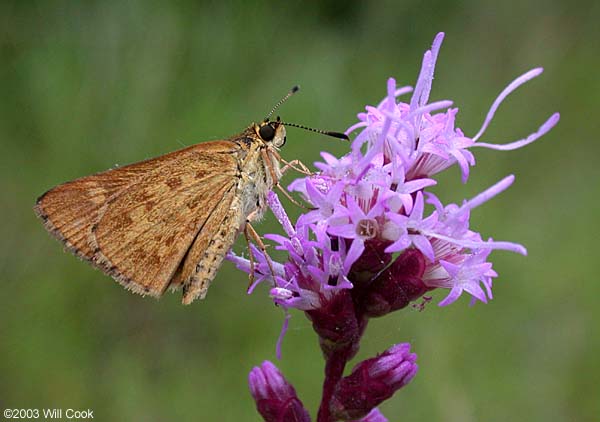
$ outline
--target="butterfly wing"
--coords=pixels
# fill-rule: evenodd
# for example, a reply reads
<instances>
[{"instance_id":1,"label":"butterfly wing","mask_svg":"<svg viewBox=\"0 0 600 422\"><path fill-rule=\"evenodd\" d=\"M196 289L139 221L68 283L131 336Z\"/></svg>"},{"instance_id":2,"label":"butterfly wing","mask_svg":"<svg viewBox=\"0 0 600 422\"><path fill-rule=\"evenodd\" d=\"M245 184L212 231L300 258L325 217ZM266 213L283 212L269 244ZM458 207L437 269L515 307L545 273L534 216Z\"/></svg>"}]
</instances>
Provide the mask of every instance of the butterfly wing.
<instances>
[{"instance_id":1,"label":"butterfly wing","mask_svg":"<svg viewBox=\"0 0 600 422\"><path fill-rule=\"evenodd\" d=\"M221 213L233 198L237 184L239 145L229 140L203 143L153 159L90 176L60 185L42 196L36 206L36 212L44 221L47 229L66 245L67 249L90 262L136 293L161 296L199 233L209 237L221 229L210 217L214 212Z\"/></svg>"},{"instance_id":2,"label":"butterfly wing","mask_svg":"<svg viewBox=\"0 0 600 422\"><path fill-rule=\"evenodd\" d=\"M90 260L93 255L93 251L89 245L88 240L91 233L91 228L98 220L100 212L108 202L133 183L137 182L139 178L161 164L152 160L148 162L141 162L110 170L62 184L43 194L37 201L34 210L43 221L46 228L50 233L64 243L68 250L83 259Z\"/></svg>"}]
</instances>

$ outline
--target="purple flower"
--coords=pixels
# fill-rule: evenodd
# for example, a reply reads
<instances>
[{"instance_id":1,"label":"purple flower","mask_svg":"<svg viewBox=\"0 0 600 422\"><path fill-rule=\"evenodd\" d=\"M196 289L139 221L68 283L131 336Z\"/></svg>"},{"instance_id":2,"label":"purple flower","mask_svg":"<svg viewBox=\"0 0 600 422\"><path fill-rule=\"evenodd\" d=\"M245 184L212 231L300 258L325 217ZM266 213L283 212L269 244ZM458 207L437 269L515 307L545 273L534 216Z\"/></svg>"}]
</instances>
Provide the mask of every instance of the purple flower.
<instances>
[{"instance_id":1,"label":"purple flower","mask_svg":"<svg viewBox=\"0 0 600 422\"><path fill-rule=\"evenodd\" d=\"M416 374L419 366L415 363L417 355L410 353L410 345L405 343L396 345L374 358L368 359L356 365L351 374L341 380L337 386L331 404L332 414L341 420L356 419L366 416L378 405L392 396L395 392L409 383Z\"/></svg>"},{"instance_id":2,"label":"purple flower","mask_svg":"<svg viewBox=\"0 0 600 422\"><path fill-rule=\"evenodd\" d=\"M249 375L249 383L251 393L256 403L257 409L262 416L265 422L310 422L310 416L297 396L295 390L285 379L276 367L270 361L266 361L259 367L253 368Z\"/></svg>"},{"instance_id":3,"label":"purple flower","mask_svg":"<svg viewBox=\"0 0 600 422\"><path fill-rule=\"evenodd\" d=\"M366 241L380 236L381 229L377 220L382 218L383 210L383 204L379 203L372 207L367 204L361 207L357 201L353 196L346 196L346 205L338 204L335 211L330 218L331 224L327 230L328 234L346 239L352 239L351 246L344 262L343 268L344 272L348 273L352 265L362 254L365 248L364 243ZM363 209L363 207L370 208L367 213Z\"/></svg>"},{"instance_id":4,"label":"purple flower","mask_svg":"<svg viewBox=\"0 0 600 422\"><path fill-rule=\"evenodd\" d=\"M429 289L440 288L449 289L450 293L439 305L447 305L466 292L475 300L485 302L491 298L492 278L497 276L487 259L492 250L501 249L526 254L525 248L515 243L483 239L479 233L469 228L470 211L508 187L515 179L511 175L461 206L453 204L445 205L427 189L437 182L431 177L456 163L460 168L463 182L467 181L470 168L476 163L471 149L475 147L509 150L527 145L549 131L559 121L558 113L553 114L537 131L523 139L504 145L479 142L501 102L519 86L542 73L542 68L532 69L512 82L493 103L481 128L475 136L469 137L455 125L459 108L450 108L452 102L447 100L428 103L436 63L443 37L441 33L435 38L432 48L425 53L421 71L410 102L397 101L397 97L410 92L410 87L397 88L395 80L390 78L387 84L387 95L378 106L366 106L366 111L358 114L359 121L345 133L360 130L353 142L351 152L339 159L327 153L322 153L324 162L315 164L320 173L299 179L290 184L290 190L298 192L315 208L300 217L293 226L274 194L269 196L269 202L288 236L266 235L278 244L277 248L288 252L289 260L282 264L275 263L275 276L268 271L267 258L257 251L257 280L270 282L272 299L285 309L295 308L307 311L325 307L341 290L354 288L357 282L361 289L379 277L392 260L394 254L416 249L426 258L427 266L421 280L412 281ZM240 268L249 272L247 260L230 255ZM395 281L408 278L396 275ZM353 292L354 301L359 293Z\"/></svg>"},{"instance_id":5,"label":"purple flower","mask_svg":"<svg viewBox=\"0 0 600 422\"><path fill-rule=\"evenodd\" d=\"M281 346L292 308L302 311L311 322L326 362L322 396L317 422L349 421L358 422L383 422L388 420L375 408L412 380L418 369L408 344L395 345L379 356L358 363L350 375L343 377L346 364L356 354L369 320L407 307L412 302L423 298L417 308L423 308L431 299L429 291L445 288L449 294L438 303L442 306L455 302L464 292L471 296L471 303L489 301L492 297L493 279L498 277L489 258L492 251L500 249L526 255L526 249L517 243L493 240L470 227L470 213L514 183L514 176L509 175L471 199L445 204L428 189L437 183L435 175L455 164L460 168L462 183L466 182L475 163L473 148L482 147L498 150L511 150L525 146L548 132L559 120L558 113L553 114L534 133L506 145L479 141L502 101L520 85L542 73L541 67L526 72L507 86L493 103L478 133L473 136L466 135L456 124L459 110L448 100L429 102L435 66L444 35L440 32L424 56L415 87L397 87L394 78L388 78L385 98L377 106L367 106L346 134L358 131L347 154L339 158L325 152L321 153L324 162L315 163L318 173L295 180L287 189L300 195L313 207L292 223L275 193L270 192L266 201L286 233L265 235L287 256L284 262L275 262L252 244L255 283L248 289L250 294L259 283L267 283L272 301L285 311L286 316L277 346L277 356L281 357ZM308 416L294 390L271 363L266 362L250 374L251 392L265 421L306 421ZM227 257L242 271L251 272L250 260L230 252ZM406 103L397 99L412 91L412 97Z\"/></svg>"},{"instance_id":6,"label":"purple flower","mask_svg":"<svg viewBox=\"0 0 600 422\"><path fill-rule=\"evenodd\" d=\"M390 212L386 215L391 222L396 224L402 233L395 242L386 249L388 253L401 251L405 250L411 246L413 246L420 251L431 261L435 261L435 255L429 238L426 234L432 231L437 222L437 215L434 211L429 217L424 218L423 214L424 210L424 201L421 192L417 192L415 205L410 214L406 215Z\"/></svg>"}]
</instances>

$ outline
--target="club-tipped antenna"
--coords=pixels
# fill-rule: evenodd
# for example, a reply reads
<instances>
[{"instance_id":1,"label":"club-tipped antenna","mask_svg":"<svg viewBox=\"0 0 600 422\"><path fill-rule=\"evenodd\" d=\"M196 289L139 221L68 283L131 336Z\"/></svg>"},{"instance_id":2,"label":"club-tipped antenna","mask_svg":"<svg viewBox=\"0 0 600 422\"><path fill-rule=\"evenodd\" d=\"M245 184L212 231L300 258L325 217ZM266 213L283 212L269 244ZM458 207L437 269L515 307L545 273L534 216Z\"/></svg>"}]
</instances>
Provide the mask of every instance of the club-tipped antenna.
<instances>
[{"instance_id":1,"label":"club-tipped antenna","mask_svg":"<svg viewBox=\"0 0 600 422\"><path fill-rule=\"evenodd\" d=\"M349 140L349 137L345 134L340 132L328 131L323 130L309 127L302 125L286 122L280 122L283 124L287 126L297 127L298 128L313 132L340 139ZM279 116L278 119L279 121Z\"/></svg>"},{"instance_id":2,"label":"club-tipped antenna","mask_svg":"<svg viewBox=\"0 0 600 422\"><path fill-rule=\"evenodd\" d=\"M278 107L282 104L300 89L299 85L294 85L290 90L282 99L278 101L265 118L264 121L268 121L269 119Z\"/></svg>"}]
</instances>

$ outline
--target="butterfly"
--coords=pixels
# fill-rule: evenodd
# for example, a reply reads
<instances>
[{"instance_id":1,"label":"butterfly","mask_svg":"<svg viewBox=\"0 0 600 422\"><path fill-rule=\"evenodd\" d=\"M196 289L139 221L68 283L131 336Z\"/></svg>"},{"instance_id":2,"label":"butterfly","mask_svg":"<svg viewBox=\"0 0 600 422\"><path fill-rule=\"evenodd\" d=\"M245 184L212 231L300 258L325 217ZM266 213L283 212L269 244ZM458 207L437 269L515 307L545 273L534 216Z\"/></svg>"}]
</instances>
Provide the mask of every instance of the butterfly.
<instances>
[{"instance_id":1,"label":"butterfly","mask_svg":"<svg viewBox=\"0 0 600 422\"><path fill-rule=\"evenodd\" d=\"M250 223L261 219L267 207L266 195L279 184L283 171L295 165L286 162L287 167L281 168L282 159L278 152L286 141L286 127L279 117L274 121L268 120L274 110L299 88L294 87L271 111L260 124L253 123L240 133L225 140L203 142L165 155L77 179L57 186L40 196L33 209L49 232L64 244L66 249L106 273L132 292L159 298L166 290L183 288L183 304L191 304L195 299L204 298L226 254L240 233L261 241ZM343 139L349 139L344 134L307 128L300 125L288 124Z\"/></svg>"}]
</instances>

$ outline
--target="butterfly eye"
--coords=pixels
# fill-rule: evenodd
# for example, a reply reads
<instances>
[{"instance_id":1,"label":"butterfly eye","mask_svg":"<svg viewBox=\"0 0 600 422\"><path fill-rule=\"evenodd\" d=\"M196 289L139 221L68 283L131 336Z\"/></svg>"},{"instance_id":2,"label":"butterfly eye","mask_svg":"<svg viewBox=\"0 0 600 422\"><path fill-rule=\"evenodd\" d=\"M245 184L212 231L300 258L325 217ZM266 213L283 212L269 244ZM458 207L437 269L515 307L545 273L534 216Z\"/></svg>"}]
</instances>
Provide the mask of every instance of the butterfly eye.
<instances>
[{"instance_id":1,"label":"butterfly eye","mask_svg":"<svg viewBox=\"0 0 600 422\"><path fill-rule=\"evenodd\" d=\"M267 124L264 124L259 130L259 134L261 138L265 141L272 141L275 135L275 130L271 125Z\"/></svg>"}]
</instances>

